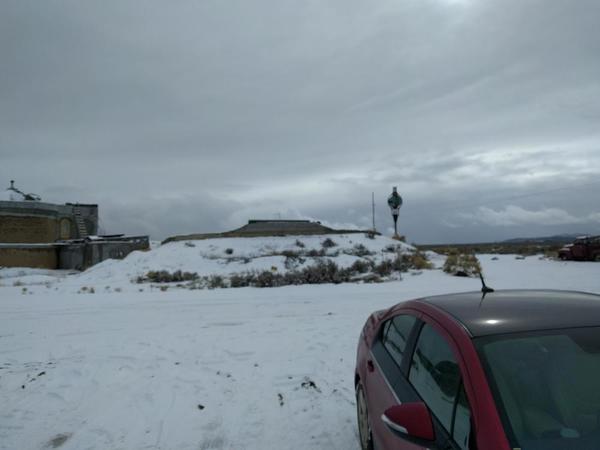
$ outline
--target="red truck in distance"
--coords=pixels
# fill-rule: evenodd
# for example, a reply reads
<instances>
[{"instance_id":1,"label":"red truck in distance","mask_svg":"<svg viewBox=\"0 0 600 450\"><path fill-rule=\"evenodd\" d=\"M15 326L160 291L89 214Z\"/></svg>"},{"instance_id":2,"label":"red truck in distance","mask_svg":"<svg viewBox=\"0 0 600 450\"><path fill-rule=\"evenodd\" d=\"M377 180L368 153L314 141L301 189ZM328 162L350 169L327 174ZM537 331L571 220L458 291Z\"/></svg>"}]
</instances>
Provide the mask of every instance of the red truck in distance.
<instances>
[{"instance_id":1,"label":"red truck in distance","mask_svg":"<svg viewBox=\"0 0 600 450\"><path fill-rule=\"evenodd\" d=\"M558 255L561 260L595 261L600 261L600 236L583 236L575 239L573 243L565 246L559 250Z\"/></svg>"}]
</instances>

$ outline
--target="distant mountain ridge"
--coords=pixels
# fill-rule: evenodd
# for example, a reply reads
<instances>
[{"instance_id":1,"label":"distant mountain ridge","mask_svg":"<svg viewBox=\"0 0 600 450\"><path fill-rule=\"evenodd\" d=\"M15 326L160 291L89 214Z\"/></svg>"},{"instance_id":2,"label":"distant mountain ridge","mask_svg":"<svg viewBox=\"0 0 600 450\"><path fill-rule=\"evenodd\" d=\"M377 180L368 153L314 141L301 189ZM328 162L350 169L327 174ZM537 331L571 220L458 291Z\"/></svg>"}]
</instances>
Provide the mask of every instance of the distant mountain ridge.
<instances>
[{"instance_id":1,"label":"distant mountain ridge","mask_svg":"<svg viewBox=\"0 0 600 450\"><path fill-rule=\"evenodd\" d=\"M513 244L526 243L569 243L579 236L586 235L586 233L572 233L570 234L564 234L542 237L515 238L502 241L500 243L515 243Z\"/></svg>"}]
</instances>

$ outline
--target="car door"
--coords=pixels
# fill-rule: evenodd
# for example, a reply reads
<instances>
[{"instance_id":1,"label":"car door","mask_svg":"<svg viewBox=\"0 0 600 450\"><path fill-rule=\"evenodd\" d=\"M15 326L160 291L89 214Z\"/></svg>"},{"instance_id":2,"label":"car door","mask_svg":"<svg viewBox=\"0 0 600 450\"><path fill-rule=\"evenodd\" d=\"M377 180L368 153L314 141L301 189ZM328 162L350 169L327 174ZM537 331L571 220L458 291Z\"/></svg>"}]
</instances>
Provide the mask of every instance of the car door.
<instances>
[{"instance_id":1,"label":"car door","mask_svg":"<svg viewBox=\"0 0 600 450\"><path fill-rule=\"evenodd\" d=\"M402 371L401 367L407 350L411 347L410 342L416 326L419 322L416 316L411 314L399 314L389 319L383 323L378 336L373 343L367 364L365 384L368 400L368 406L373 438L376 449L385 449L412 450L421 448L405 441L400 441L383 422L381 418L386 409L393 405L401 402L397 395L397 384L402 376Z\"/></svg>"},{"instance_id":2,"label":"car door","mask_svg":"<svg viewBox=\"0 0 600 450\"><path fill-rule=\"evenodd\" d=\"M397 392L402 401L411 402L424 402L431 413L436 438L435 445L427 447L445 450L473 450L475 442L470 442L472 436L471 421L471 413L463 383L463 377L457 359L457 352L441 328L431 322L423 322L414 345L410 361L404 366L405 372L397 386Z\"/></svg>"},{"instance_id":3,"label":"car door","mask_svg":"<svg viewBox=\"0 0 600 450\"><path fill-rule=\"evenodd\" d=\"M439 330L413 316L404 317L400 315L384 323L380 337L374 343L372 353L375 368L369 380L371 385L369 390L371 426L376 449L407 449L474 450L474 442L469 446L471 434L471 414L456 356L450 344ZM425 402L431 413L436 437L436 441L425 446L420 446L406 440L389 430L381 419L383 412L392 405L412 402ZM376 382L382 387L376 389Z\"/></svg>"}]
</instances>

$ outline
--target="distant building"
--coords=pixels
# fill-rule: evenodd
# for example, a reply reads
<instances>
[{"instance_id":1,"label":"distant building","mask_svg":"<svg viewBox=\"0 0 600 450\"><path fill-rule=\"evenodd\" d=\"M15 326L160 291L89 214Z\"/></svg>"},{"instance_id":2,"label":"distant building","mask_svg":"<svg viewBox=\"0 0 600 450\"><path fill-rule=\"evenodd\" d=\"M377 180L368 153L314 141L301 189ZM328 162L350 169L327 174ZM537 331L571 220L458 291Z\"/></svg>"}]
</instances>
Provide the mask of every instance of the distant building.
<instances>
[{"instance_id":1,"label":"distant building","mask_svg":"<svg viewBox=\"0 0 600 450\"><path fill-rule=\"evenodd\" d=\"M98 204L67 203L63 205L43 202L38 195L25 193L15 187L14 181L10 180L10 187L0 193L0 266L19 267L30 267L76 269L84 269L105 259L112 258L122 258L132 251L149 248L147 235L133 238L126 238L121 235L98 237Z\"/></svg>"},{"instance_id":2,"label":"distant building","mask_svg":"<svg viewBox=\"0 0 600 450\"><path fill-rule=\"evenodd\" d=\"M14 187L14 181L11 181L10 187L4 191L0 191L0 243L52 243L59 240L79 239L98 234L98 205L92 204L75 204L69 203L62 205L42 202L39 196L32 194L26 194Z\"/></svg>"},{"instance_id":3,"label":"distant building","mask_svg":"<svg viewBox=\"0 0 600 450\"><path fill-rule=\"evenodd\" d=\"M373 233L373 230L338 230L327 227L318 222L306 220L249 220L248 224L234 230L220 233L195 234L174 236L167 239L162 243L186 240L195 240L230 237L261 237L278 236L301 235L317 235L347 233Z\"/></svg>"}]
</instances>

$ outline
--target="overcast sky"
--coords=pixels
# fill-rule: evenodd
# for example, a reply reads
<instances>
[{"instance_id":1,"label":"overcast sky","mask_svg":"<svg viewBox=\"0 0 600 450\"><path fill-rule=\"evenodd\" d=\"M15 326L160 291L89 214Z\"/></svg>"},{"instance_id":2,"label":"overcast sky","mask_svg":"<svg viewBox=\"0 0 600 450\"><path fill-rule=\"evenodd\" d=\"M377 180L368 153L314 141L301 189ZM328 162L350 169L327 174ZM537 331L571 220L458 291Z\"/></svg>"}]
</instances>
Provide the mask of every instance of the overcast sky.
<instances>
[{"instance_id":1,"label":"overcast sky","mask_svg":"<svg viewBox=\"0 0 600 450\"><path fill-rule=\"evenodd\" d=\"M104 0L100 1L0 0L0 189L15 179L19 188L40 194L45 201L99 203L103 232L148 233L157 240L173 234L219 231L241 226L251 218L311 218L336 226L371 227L371 193L375 192L377 229L389 234L392 221L385 200L395 185L405 200L400 215L400 230L411 243L467 242L570 232L600 233L600 2L596 0L332 0L200 0L162 1Z\"/></svg>"}]
</instances>

